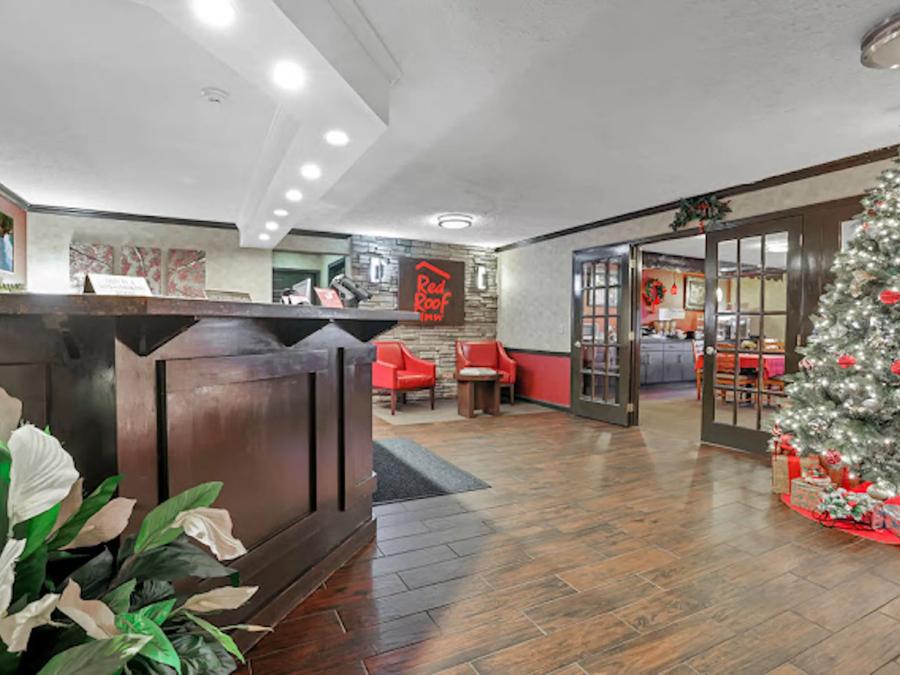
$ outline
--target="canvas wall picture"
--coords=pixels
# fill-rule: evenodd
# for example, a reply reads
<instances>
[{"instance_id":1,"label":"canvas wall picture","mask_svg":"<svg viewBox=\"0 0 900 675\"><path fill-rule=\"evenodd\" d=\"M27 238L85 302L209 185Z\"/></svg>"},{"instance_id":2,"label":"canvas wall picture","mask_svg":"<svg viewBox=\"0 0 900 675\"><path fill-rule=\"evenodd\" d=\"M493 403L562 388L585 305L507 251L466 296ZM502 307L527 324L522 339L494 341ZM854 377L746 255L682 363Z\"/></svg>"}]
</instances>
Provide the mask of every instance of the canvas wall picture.
<instances>
[{"instance_id":1,"label":"canvas wall picture","mask_svg":"<svg viewBox=\"0 0 900 675\"><path fill-rule=\"evenodd\" d=\"M97 243L71 242L69 249L69 262L70 282L73 290L81 291L84 285L85 276L90 273L107 274L114 274L114 246Z\"/></svg>"},{"instance_id":2,"label":"canvas wall picture","mask_svg":"<svg viewBox=\"0 0 900 675\"><path fill-rule=\"evenodd\" d=\"M184 249L170 249L167 254L166 295L178 297L201 298L206 298L206 255L204 251Z\"/></svg>"},{"instance_id":3,"label":"canvas wall picture","mask_svg":"<svg viewBox=\"0 0 900 675\"><path fill-rule=\"evenodd\" d=\"M14 241L14 222L13 217L0 211L0 272L9 273L14 273L15 246Z\"/></svg>"},{"instance_id":4,"label":"canvas wall picture","mask_svg":"<svg viewBox=\"0 0 900 675\"><path fill-rule=\"evenodd\" d=\"M162 284L162 252L160 248L127 245L121 248L120 259L120 275L144 277L154 295L160 295Z\"/></svg>"}]
</instances>

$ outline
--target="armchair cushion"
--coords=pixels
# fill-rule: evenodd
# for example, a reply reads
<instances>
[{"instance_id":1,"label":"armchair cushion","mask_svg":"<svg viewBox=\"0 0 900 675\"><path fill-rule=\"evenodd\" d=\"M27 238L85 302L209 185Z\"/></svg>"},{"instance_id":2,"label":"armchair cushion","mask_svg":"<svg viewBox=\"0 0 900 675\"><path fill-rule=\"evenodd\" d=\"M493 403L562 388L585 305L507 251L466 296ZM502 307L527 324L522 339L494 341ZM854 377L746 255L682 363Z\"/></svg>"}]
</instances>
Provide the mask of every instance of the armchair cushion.
<instances>
[{"instance_id":1,"label":"armchair cushion","mask_svg":"<svg viewBox=\"0 0 900 675\"><path fill-rule=\"evenodd\" d=\"M434 385L434 377L428 374L410 371L398 371L397 376L397 389L408 389L428 387Z\"/></svg>"},{"instance_id":2,"label":"armchair cushion","mask_svg":"<svg viewBox=\"0 0 900 675\"><path fill-rule=\"evenodd\" d=\"M378 388L396 390L405 390L435 387L436 377L436 365L432 362L417 358L399 341L375 342L376 350L376 360L373 364L373 387Z\"/></svg>"}]
</instances>

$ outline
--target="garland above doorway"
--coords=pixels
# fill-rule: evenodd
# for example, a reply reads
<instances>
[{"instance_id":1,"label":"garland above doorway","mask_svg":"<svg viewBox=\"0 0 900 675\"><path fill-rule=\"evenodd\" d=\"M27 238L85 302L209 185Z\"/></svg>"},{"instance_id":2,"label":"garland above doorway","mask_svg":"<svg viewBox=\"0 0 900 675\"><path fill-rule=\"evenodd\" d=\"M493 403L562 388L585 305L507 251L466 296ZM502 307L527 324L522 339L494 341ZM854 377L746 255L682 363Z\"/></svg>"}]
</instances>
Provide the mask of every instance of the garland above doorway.
<instances>
[{"instance_id":1,"label":"garland above doorway","mask_svg":"<svg viewBox=\"0 0 900 675\"><path fill-rule=\"evenodd\" d=\"M725 215L732 212L728 202L720 199L714 195L707 195L693 198L682 199L669 228L676 232L695 220L699 221L699 228L700 232L715 230L724 220Z\"/></svg>"}]
</instances>

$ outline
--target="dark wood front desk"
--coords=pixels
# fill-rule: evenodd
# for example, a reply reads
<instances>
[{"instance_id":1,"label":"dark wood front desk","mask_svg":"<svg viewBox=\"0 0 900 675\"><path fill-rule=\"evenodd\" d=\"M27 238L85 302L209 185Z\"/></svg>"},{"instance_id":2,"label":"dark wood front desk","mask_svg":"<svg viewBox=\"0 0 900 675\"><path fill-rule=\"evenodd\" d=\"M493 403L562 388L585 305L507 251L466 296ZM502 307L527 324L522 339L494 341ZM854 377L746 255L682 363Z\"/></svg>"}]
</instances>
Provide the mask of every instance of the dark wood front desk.
<instances>
[{"instance_id":1,"label":"dark wood front desk","mask_svg":"<svg viewBox=\"0 0 900 675\"><path fill-rule=\"evenodd\" d=\"M220 479L225 484L217 505L228 509L249 554L235 562L243 584L261 586L251 603L228 619L273 624L375 534L371 498L375 481L372 469L371 368L375 348L367 342L399 321L415 319L415 313L167 299L76 296L0 295L0 386L24 402L24 417L38 426L48 425L74 457L90 491L106 476L121 473L120 494L138 499L133 525L157 502L200 482Z\"/></svg>"}]
</instances>

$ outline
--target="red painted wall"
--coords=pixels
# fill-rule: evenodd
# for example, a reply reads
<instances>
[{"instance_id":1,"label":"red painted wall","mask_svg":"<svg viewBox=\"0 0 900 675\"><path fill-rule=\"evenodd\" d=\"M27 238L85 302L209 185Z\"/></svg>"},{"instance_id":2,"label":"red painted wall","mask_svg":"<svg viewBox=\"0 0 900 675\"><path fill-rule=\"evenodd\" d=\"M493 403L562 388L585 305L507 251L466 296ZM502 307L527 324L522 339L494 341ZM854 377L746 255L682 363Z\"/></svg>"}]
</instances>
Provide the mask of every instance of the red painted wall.
<instances>
[{"instance_id":1,"label":"red painted wall","mask_svg":"<svg viewBox=\"0 0 900 675\"><path fill-rule=\"evenodd\" d=\"M517 375L516 390L517 394L530 399L566 407L570 407L570 355L524 352L508 348L509 355L517 362Z\"/></svg>"}]
</instances>

